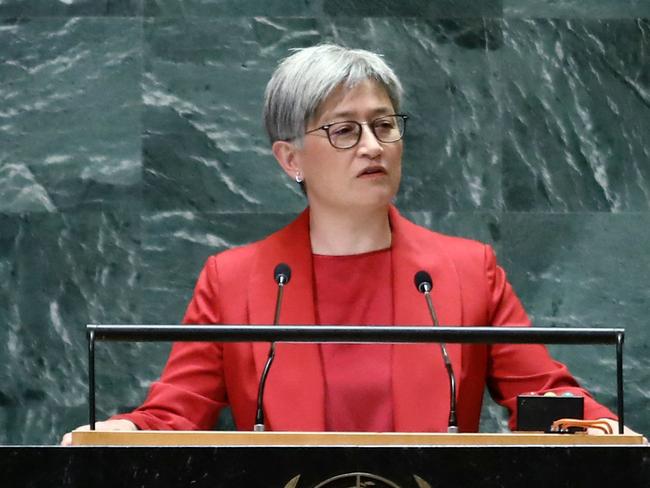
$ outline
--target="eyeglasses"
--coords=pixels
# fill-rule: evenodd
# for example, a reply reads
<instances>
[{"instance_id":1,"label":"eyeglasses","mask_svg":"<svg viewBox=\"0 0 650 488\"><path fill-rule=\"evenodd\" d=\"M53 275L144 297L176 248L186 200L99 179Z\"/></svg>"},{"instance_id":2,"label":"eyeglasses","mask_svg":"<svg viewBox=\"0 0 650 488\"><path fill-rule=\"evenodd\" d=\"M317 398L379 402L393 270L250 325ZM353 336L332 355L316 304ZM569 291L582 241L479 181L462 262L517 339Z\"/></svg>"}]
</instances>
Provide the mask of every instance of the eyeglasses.
<instances>
[{"instance_id":1,"label":"eyeglasses","mask_svg":"<svg viewBox=\"0 0 650 488\"><path fill-rule=\"evenodd\" d=\"M379 117L369 122L346 121L331 123L305 132L305 134L310 134L323 129L327 134L328 140L333 147L340 149L348 149L357 145L361 139L362 129L362 125L368 125L377 140L384 143L391 143L399 141L403 137L408 116L403 114L394 114Z\"/></svg>"}]
</instances>

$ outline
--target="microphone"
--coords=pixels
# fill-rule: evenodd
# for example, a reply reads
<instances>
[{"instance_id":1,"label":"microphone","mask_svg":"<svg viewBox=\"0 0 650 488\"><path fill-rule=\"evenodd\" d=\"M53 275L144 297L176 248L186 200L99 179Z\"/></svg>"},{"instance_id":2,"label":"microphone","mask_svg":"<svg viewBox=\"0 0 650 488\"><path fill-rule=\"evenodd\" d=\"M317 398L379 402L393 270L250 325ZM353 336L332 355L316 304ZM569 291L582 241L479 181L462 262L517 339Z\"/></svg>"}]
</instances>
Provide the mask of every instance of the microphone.
<instances>
[{"instance_id":1,"label":"microphone","mask_svg":"<svg viewBox=\"0 0 650 488\"><path fill-rule=\"evenodd\" d=\"M458 433L458 429L456 413L456 383L452 365L449 357L447 351L445 344L441 342L440 347L444 363L448 374L450 391L450 409L447 432L452 433ZM430 293L432 289L432 279L428 272L421 270L416 273L414 277L414 282L416 287L419 292L424 294L432 320L434 326L439 326L439 324L431 298Z\"/></svg>"},{"instance_id":2,"label":"microphone","mask_svg":"<svg viewBox=\"0 0 650 488\"><path fill-rule=\"evenodd\" d=\"M278 286L278 290L276 300L276 304L273 325L277 325L279 321L279 318L284 286L288 283L291 277L291 269L287 264L283 263L279 263L274 269L274 279Z\"/></svg>"},{"instance_id":3,"label":"microphone","mask_svg":"<svg viewBox=\"0 0 650 488\"><path fill-rule=\"evenodd\" d=\"M268 357L263 370L258 388L256 417L254 427L254 431L262 433L265 429L264 423L263 400L264 392L266 380L271 366L275 356L275 347L276 343L272 341L269 351ZM277 292L273 326L277 325L279 321L284 286L290 281L291 275L291 269L286 263L279 263L274 269L274 279L278 287Z\"/></svg>"}]
</instances>

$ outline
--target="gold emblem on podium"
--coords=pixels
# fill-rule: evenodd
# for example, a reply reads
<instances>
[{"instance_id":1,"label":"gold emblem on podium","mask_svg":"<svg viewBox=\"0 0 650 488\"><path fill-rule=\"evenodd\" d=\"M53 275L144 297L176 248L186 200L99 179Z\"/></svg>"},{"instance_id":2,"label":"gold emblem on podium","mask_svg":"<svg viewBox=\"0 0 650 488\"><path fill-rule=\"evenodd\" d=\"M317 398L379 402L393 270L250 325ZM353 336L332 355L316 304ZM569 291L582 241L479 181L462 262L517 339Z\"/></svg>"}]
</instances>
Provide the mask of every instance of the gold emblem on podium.
<instances>
[{"instance_id":1,"label":"gold emblem on podium","mask_svg":"<svg viewBox=\"0 0 650 488\"><path fill-rule=\"evenodd\" d=\"M337 475L318 483L311 488L410 488L412 487L402 487L390 480L374 474L361 472L354 472ZM415 475L412 476L416 484L412 488L431 488L431 485L421 478ZM296 475L283 488L308 488L299 486L300 475Z\"/></svg>"}]
</instances>

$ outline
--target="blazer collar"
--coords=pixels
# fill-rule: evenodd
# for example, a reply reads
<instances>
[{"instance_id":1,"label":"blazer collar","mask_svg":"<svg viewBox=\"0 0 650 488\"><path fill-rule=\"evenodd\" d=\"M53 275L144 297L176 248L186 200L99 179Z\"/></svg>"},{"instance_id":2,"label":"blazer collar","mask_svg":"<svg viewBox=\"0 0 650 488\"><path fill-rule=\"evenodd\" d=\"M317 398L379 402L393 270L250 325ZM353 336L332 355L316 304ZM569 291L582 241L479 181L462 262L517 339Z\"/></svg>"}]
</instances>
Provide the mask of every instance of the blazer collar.
<instances>
[{"instance_id":1,"label":"blazer collar","mask_svg":"<svg viewBox=\"0 0 650 488\"><path fill-rule=\"evenodd\" d=\"M460 285L454 265L437 243L434 234L406 220L391 205L389 212L392 234L393 289L394 321L396 325L432 325L424 298L416 289L413 280L415 273L422 269L430 273L434 282L432 297L440 323L444 325L457 325L461 323ZM283 325L315 324L311 246L309 234L309 212L307 208L296 220L280 231L271 235L260 243L250 278L248 309L250 324L272 324L277 288L272 278L274 267L282 261L292 268L291 282L285 288L280 320ZM267 382L265 404L266 421L272 427L276 424L287 430L323 430L325 425L324 402L324 381L318 344L279 344L276 350L276 357ZM395 429L399 431L422 430L424 416L427 430L439 430L446 425L446 417L434 412L448 412L449 399L446 387L447 378L437 345L395 345L393 351L393 401ZM260 376L268 354L268 343L253 343L256 372ZM447 346L455 371L459 374L461 363L461 346L452 344ZM413 371L425 371L434 373L416 375ZM435 394L444 390L444 396ZM443 416L445 424L439 425ZM435 284L444 283L444 287Z\"/></svg>"}]
</instances>

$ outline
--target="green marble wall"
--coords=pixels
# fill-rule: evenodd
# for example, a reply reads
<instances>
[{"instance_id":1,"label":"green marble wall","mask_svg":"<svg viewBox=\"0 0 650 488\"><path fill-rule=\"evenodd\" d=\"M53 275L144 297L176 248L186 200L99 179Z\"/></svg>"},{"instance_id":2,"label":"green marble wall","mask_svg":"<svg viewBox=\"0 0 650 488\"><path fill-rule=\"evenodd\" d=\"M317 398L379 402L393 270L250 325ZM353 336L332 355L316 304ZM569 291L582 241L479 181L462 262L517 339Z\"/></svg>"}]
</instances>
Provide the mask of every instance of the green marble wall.
<instances>
[{"instance_id":1,"label":"green marble wall","mask_svg":"<svg viewBox=\"0 0 650 488\"><path fill-rule=\"evenodd\" d=\"M650 289L650 3L645 0L476 1L231 0L0 0L0 443L55 443L63 431L86 420L86 359L84 326L88 323L179 323L200 267L209 254L262 237L290 220L305 205L301 195L276 167L259 119L263 88L278 60L291 48L329 41L381 51L401 76L407 91L405 110L411 115L404 159L404 179L397 205L419 224L492 243L535 323L541 326L625 326L627 331L625 368L628 424L647 434L650 387L649 333ZM98 397L100 416L138 404L162 366L169 347L164 344L100 344L98 354ZM602 402L614 406L614 354L610 347L556 348L552 350ZM482 429L488 431L505 428L499 406L487 404Z\"/></svg>"}]
</instances>

